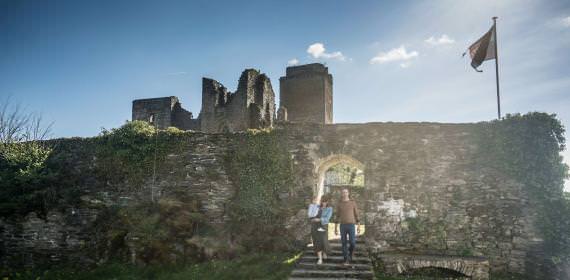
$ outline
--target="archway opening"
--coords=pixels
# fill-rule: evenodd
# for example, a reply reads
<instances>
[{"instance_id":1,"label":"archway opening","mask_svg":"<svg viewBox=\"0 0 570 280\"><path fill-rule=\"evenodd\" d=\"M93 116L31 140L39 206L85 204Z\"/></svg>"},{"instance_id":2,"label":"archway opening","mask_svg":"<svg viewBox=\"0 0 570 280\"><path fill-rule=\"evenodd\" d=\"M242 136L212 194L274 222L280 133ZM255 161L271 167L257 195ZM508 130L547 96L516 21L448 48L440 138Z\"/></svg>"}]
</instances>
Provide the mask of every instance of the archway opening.
<instances>
[{"instance_id":1,"label":"archway opening","mask_svg":"<svg viewBox=\"0 0 570 280\"><path fill-rule=\"evenodd\" d=\"M360 226L358 227L360 232L356 235L363 235L365 232L364 207L365 174L364 165L359 161L349 156L340 154L341 155L332 155L320 161L317 169L318 179L318 184L314 192L314 196L319 203L323 195L329 196L333 207L341 200L341 193L343 189L348 189L350 194L350 198L356 201L358 207L359 213ZM341 236L335 234L336 221L332 221L329 225L328 230L329 239L336 239ZM337 210L335 208L333 212Z\"/></svg>"},{"instance_id":2,"label":"archway opening","mask_svg":"<svg viewBox=\"0 0 570 280\"><path fill-rule=\"evenodd\" d=\"M333 206L341 200L341 193L343 189L348 189L350 194L350 199L355 200L357 203L359 210L359 214L360 224L357 230L357 235L363 235L365 230L363 210L364 203L362 199L364 190L364 171L354 166L344 162L332 166L325 172L323 184L323 195L330 196ZM329 239L335 239L341 237L335 234L334 229L337 223L329 223Z\"/></svg>"},{"instance_id":3,"label":"archway opening","mask_svg":"<svg viewBox=\"0 0 570 280\"><path fill-rule=\"evenodd\" d=\"M330 194L335 192L340 189L344 188L348 188L358 190L364 188L364 174L363 170L345 163L339 163L329 168L325 173L324 182L324 194Z\"/></svg>"}]
</instances>

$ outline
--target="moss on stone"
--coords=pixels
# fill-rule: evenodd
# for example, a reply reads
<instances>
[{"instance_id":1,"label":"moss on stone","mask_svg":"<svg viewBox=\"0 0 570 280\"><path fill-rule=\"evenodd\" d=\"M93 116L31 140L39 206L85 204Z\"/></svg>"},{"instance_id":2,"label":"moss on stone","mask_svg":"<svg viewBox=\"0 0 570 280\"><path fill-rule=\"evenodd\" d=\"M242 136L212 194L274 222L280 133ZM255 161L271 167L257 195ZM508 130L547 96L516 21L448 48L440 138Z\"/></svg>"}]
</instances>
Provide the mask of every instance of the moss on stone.
<instances>
[{"instance_id":1,"label":"moss on stone","mask_svg":"<svg viewBox=\"0 0 570 280\"><path fill-rule=\"evenodd\" d=\"M287 206L280 202L279 195L284 192L288 192L292 187L293 178L292 163L288 152L281 142L280 131L274 130L249 130L235 139L234 150L229 152L226 159L228 173L237 190L235 196L229 205L231 220L230 225L234 238L238 239L246 248L253 250L268 249L287 246L284 236L284 220L289 215Z\"/></svg>"},{"instance_id":2,"label":"moss on stone","mask_svg":"<svg viewBox=\"0 0 570 280\"><path fill-rule=\"evenodd\" d=\"M475 159L475 165L481 168L491 168L498 172L513 178L524 185L524 189L527 193L539 214L537 225L541 231L545 242L544 247L553 260L570 261L570 222L566 217L570 216L570 203L563 195L564 179L568 177L568 166L563 163L561 153L565 148L564 127L554 114L550 114L534 112L523 115L518 114L508 115L503 119L481 124L475 127L473 133L476 137L476 143L479 148L479 157Z\"/></svg>"}]
</instances>

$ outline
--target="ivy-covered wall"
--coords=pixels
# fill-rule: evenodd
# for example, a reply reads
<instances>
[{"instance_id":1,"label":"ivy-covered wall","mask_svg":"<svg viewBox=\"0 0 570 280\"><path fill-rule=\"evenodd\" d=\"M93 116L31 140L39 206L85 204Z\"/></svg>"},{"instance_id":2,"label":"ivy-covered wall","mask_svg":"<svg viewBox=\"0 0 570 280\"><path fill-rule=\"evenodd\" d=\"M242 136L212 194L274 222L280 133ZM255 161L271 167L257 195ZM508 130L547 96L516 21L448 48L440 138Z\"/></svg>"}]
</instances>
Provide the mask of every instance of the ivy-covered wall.
<instances>
[{"instance_id":1,"label":"ivy-covered wall","mask_svg":"<svg viewBox=\"0 0 570 280\"><path fill-rule=\"evenodd\" d=\"M560 152L564 147L563 129L555 116L541 113L508 116L505 120L472 124L410 123L383 123L316 125L287 124L283 129L287 132L289 148L301 173L296 174L298 192L316 187L319 179L316 170L334 155L342 155L364 164L364 194L358 194L358 203L364 210L367 246L375 254L398 253L467 256L481 256L489 258L491 273L519 273L529 278L542 279L552 278L565 279L562 270L568 267L570 233L568 200L564 198L562 190L568 167L563 164Z\"/></svg>"},{"instance_id":2,"label":"ivy-covered wall","mask_svg":"<svg viewBox=\"0 0 570 280\"><path fill-rule=\"evenodd\" d=\"M42 144L44 155L40 160L26 161L34 163L35 180L27 179L17 186L11 182L21 177L20 172L5 172L2 176L2 195L21 194L18 199L1 201L3 211L0 220L0 259L4 266L35 266L70 261L82 263L101 263L115 258L135 262L194 262L214 258L226 258L248 251L291 250L292 239L281 233L285 230L284 219L292 212L281 201L292 186L292 165L288 152L284 149L277 131L251 131L227 134L211 134L173 129L157 131L145 122L133 121L120 128L102 132L99 136L92 138L57 139ZM16 191L22 185L34 191L45 186L55 186L49 194ZM51 201L29 205L29 201ZM46 179L44 173L54 174ZM304 207L297 203L294 207Z\"/></svg>"},{"instance_id":3,"label":"ivy-covered wall","mask_svg":"<svg viewBox=\"0 0 570 280\"><path fill-rule=\"evenodd\" d=\"M207 135L170 129L157 133L153 127L143 122L131 122L120 128L103 132L97 137L87 138L55 139L42 144L50 153L45 161L37 164L38 174L48 173L54 175L46 179L42 175L28 188L45 186L50 188L50 194L33 193L39 200L51 203L37 203L30 207L24 207L20 204L6 204L4 214L0 220L0 229L2 236L0 246L0 258L5 266L21 265L34 266L69 260L82 263L98 263L113 258L128 259L134 262L155 260L160 261L173 261L203 259L208 254L194 239L211 226L223 223L223 209L219 209L215 202L231 196L231 185L224 176L223 159L229 140L220 135ZM14 188L15 184L2 184L2 192ZM8 182L11 174L2 174L2 183ZM28 205L25 193L15 201L22 201Z\"/></svg>"},{"instance_id":4,"label":"ivy-covered wall","mask_svg":"<svg viewBox=\"0 0 570 280\"><path fill-rule=\"evenodd\" d=\"M366 226L365 240L372 253L399 252L417 254L443 254L465 256L484 256L489 259L492 272L516 272L539 278L567 260L568 226L563 217L568 211L568 201L562 198L562 183L567 170L558 153L564 144L563 130L556 119L546 114L532 114L523 116L511 116L502 121L473 124L401 123L338 124L330 125L283 123L270 131L210 134L171 129L158 132L142 122L132 122L118 129L103 132L99 137L49 140L49 155L38 167L39 181L19 181L35 193L33 201L45 201L23 209L14 204L4 204L0 223L0 258L3 265L37 265L71 260L86 263L99 263L115 258L137 262L194 262L212 258L232 257L244 251L287 250L303 244L308 238L306 207L318 190L319 168L330 156L341 155L364 164L364 186L357 196ZM10 174L1 174L2 188L9 188ZM35 192L42 189L41 184L50 187L49 195Z\"/></svg>"}]
</instances>

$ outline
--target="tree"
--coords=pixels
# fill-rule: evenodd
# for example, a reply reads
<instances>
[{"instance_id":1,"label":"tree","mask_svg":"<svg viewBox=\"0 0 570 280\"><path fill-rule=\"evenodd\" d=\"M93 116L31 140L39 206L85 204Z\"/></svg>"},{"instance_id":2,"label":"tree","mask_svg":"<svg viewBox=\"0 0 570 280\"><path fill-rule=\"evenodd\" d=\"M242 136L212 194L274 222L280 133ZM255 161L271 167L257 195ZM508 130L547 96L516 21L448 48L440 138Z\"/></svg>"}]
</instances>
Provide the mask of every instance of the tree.
<instances>
[{"instance_id":1,"label":"tree","mask_svg":"<svg viewBox=\"0 0 570 280\"><path fill-rule=\"evenodd\" d=\"M32 210L45 210L52 195L53 188L47 187L48 178L53 175L46 167L46 162L52 150L43 141L50 135L51 124L44 126L41 115L27 112L18 104L12 104L8 98L0 103L0 215L9 215L16 212L25 213Z\"/></svg>"},{"instance_id":2,"label":"tree","mask_svg":"<svg viewBox=\"0 0 570 280\"><path fill-rule=\"evenodd\" d=\"M7 144L21 142L45 140L50 135L53 122L45 126L44 126L41 114L27 112L23 110L20 104L12 104L10 98L6 98L5 100L0 102L0 144L4 145Z\"/></svg>"}]
</instances>

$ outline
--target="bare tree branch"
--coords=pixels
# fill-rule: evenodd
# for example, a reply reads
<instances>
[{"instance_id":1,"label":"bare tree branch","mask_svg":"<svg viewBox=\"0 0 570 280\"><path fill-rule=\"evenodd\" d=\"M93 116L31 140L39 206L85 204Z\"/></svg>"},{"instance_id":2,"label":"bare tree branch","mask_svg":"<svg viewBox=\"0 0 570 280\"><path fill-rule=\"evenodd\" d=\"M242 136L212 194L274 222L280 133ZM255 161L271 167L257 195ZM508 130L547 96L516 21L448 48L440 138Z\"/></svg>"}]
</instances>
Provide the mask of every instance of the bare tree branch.
<instances>
[{"instance_id":1,"label":"bare tree branch","mask_svg":"<svg viewBox=\"0 0 570 280\"><path fill-rule=\"evenodd\" d=\"M0 144L7 144L26 141L38 141L47 139L50 136L53 123L46 125L43 124L43 119L41 114L27 112L23 110L20 104L12 104L10 98L6 98L5 100L0 101Z\"/></svg>"}]
</instances>

